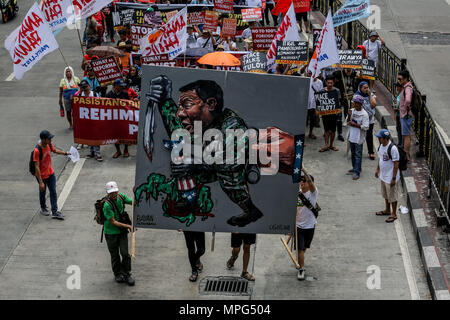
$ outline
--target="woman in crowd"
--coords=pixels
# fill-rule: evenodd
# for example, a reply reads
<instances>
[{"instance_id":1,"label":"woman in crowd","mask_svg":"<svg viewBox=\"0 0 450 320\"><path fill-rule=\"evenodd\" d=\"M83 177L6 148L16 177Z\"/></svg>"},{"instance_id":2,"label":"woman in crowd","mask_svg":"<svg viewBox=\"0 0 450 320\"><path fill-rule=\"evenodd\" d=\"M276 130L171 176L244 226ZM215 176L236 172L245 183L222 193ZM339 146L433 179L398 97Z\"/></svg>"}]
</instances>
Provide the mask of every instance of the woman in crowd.
<instances>
[{"instance_id":1,"label":"woman in crowd","mask_svg":"<svg viewBox=\"0 0 450 320\"><path fill-rule=\"evenodd\" d=\"M73 129L72 114L72 106L71 99L74 94L78 91L78 86L80 82L80 79L74 75L73 68L68 65L64 70L64 77L60 80L59 103L62 117L64 115L63 102L64 97L64 105L66 112L66 116L69 123L69 129Z\"/></svg>"}]
</instances>

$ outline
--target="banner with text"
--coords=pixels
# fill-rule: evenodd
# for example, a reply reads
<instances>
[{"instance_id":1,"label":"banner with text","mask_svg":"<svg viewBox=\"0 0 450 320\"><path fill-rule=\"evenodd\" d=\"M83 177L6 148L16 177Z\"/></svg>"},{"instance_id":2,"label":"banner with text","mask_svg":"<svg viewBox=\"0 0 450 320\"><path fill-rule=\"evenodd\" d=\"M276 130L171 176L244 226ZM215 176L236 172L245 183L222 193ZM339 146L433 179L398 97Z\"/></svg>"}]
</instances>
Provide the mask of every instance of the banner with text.
<instances>
[{"instance_id":1,"label":"banner with text","mask_svg":"<svg viewBox=\"0 0 450 320\"><path fill-rule=\"evenodd\" d=\"M135 144L137 141L137 137L139 118L139 103L131 100L103 98L97 97L86 97L74 96L72 100L74 142L94 146L118 143Z\"/></svg>"},{"instance_id":2,"label":"banner with text","mask_svg":"<svg viewBox=\"0 0 450 320\"><path fill-rule=\"evenodd\" d=\"M148 25L132 25L131 28L131 36L132 44L134 48L139 49L139 42L141 38L150 34L154 31L154 30L155 29Z\"/></svg>"},{"instance_id":3,"label":"banner with text","mask_svg":"<svg viewBox=\"0 0 450 320\"><path fill-rule=\"evenodd\" d=\"M266 73L266 54L261 52L251 52L241 57L241 66L243 71L248 72L262 73Z\"/></svg>"},{"instance_id":4,"label":"banner with text","mask_svg":"<svg viewBox=\"0 0 450 320\"><path fill-rule=\"evenodd\" d=\"M307 64L308 56L307 58L308 44L306 41L277 41L276 58L275 62L278 64Z\"/></svg>"},{"instance_id":5,"label":"banner with text","mask_svg":"<svg viewBox=\"0 0 450 320\"><path fill-rule=\"evenodd\" d=\"M362 62L362 73L361 77L364 79L375 80L375 62L372 60L367 59L363 59Z\"/></svg>"},{"instance_id":6,"label":"banner with text","mask_svg":"<svg viewBox=\"0 0 450 320\"><path fill-rule=\"evenodd\" d=\"M163 54L159 55L145 56L141 57L141 64L144 65L151 65L168 66L173 67L176 65L176 61L172 60L169 60L169 55L167 54Z\"/></svg>"},{"instance_id":7,"label":"banner with text","mask_svg":"<svg viewBox=\"0 0 450 320\"><path fill-rule=\"evenodd\" d=\"M270 47L275 35L277 32L277 28L275 27L256 27L251 29L253 44L253 50L256 51L267 51Z\"/></svg>"},{"instance_id":8,"label":"banner with text","mask_svg":"<svg viewBox=\"0 0 450 320\"><path fill-rule=\"evenodd\" d=\"M341 68L360 69L362 68L363 53L362 50L339 50L340 66ZM332 66L337 68L337 65Z\"/></svg>"},{"instance_id":9,"label":"banner with text","mask_svg":"<svg viewBox=\"0 0 450 320\"><path fill-rule=\"evenodd\" d=\"M208 11L205 12L205 23L203 29L205 31L209 31L214 32L217 30L219 15L217 12L208 10Z\"/></svg>"},{"instance_id":10,"label":"banner with text","mask_svg":"<svg viewBox=\"0 0 450 320\"><path fill-rule=\"evenodd\" d=\"M342 111L339 107L339 98L337 90L328 91L322 90L314 94L316 102L316 109L319 115L323 116L327 115L338 114Z\"/></svg>"},{"instance_id":11,"label":"banner with text","mask_svg":"<svg viewBox=\"0 0 450 320\"><path fill-rule=\"evenodd\" d=\"M352 21L361 19L366 18L370 16L370 0L347 0L343 6L337 10L333 17L333 23L334 27L351 22Z\"/></svg>"},{"instance_id":12,"label":"banner with text","mask_svg":"<svg viewBox=\"0 0 450 320\"><path fill-rule=\"evenodd\" d=\"M310 0L293 0L294 4L294 9L295 13L301 13L310 11Z\"/></svg>"},{"instance_id":13,"label":"banner with text","mask_svg":"<svg viewBox=\"0 0 450 320\"><path fill-rule=\"evenodd\" d=\"M222 38L226 39L228 37L234 38L236 34L236 23L237 23L236 19L224 18L223 21L222 29L221 30L221 34Z\"/></svg>"},{"instance_id":14,"label":"banner with text","mask_svg":"<svg viewBox=\"0 0 450 320\"><path fill-rule=\"evenodd\" d=\"M77 20L84 19L89 17L96 13L113 1L114 0L73 0L73 4L75 11L75 15Z\"/></svg>"},{"instance_id":15,"label":"banner with text","mask_svg":"<svg viewBox=\"0 0 450 320\"><path fill-rule=\"evenodd\" d=\"M233 0L214 0L214 10L218 12L227 13L233 12Z\"/></svg>"},{"instance_id":16,"label":"banner with text","mask_svg":"<svg viewBox=\"0 0 450 320\"><path fill-rule=\"evenodd\" d=\"M242 9L241 14L242 12L242 20L246 22L257 21L263 20L262 19L262 10L259 8L251 8L249 9Z\"/></svg>"},{"instance_id":17,"label":"banner with text","mask_svg":"<svg viewBox=\"0 0 450 320\"><path fill-rule=\"evenodd\" d=\"M122 79L122 75L120 70L114 57L108 57L91 61L90 65L92 66L94 72L97 79L101 86L108 85L106 84L111 84L114 80L118 79Z\"/></svg>"},{"instance_id":18,"label":"banner with text","mask_svg":"<svg viewBox=\"0 0 450 320\"><path fill-rule=\"evenodd\" d=\"M65 27L68 24L74 21L68 21L73 14L73 6L71 0L43 0L41 4L41 9L46 19L50 26L50 29L54 32Z\"/></svg>"},{"instance_id":19,"label":"banner with text","mask_svg":"<svg viewBox=\"0 0 450 320\"><path fill-rule=\"evenodd\" d=\"M205 22L205 12L203 11L201 12L189 12L188 15L188 24L191 25L195 25L204 24Z\"/></svg>"}]
</instances>

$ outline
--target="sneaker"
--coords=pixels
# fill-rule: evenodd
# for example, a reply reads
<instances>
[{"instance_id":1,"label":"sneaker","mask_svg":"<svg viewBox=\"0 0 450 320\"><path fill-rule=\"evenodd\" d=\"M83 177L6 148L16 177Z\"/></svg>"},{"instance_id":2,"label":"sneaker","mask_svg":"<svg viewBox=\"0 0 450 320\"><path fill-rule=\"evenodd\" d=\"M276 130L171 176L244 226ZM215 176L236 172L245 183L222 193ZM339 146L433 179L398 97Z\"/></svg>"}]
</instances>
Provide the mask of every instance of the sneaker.
<instances>
[{"instance_id":1,"label":"sneaker","mask_svg":"<svg viewBox=\"0 0 450 320\"><path fill-rule=\"evenodd\" d=\"M236 260L238 257L231 256L229 260L227 261L227 265L226 263L228 269L232 269L234 266L234 264Z\"/></svg>"},{"instance_id":2,"label":"sneaker","mask_svg":"<svg viewBox=\"0 0 450 320\"><path fill-rule=\"evenodd\" d=\"M360 177L358 174L354 173L352 179L354 180L358 180Z\"/></svg>"},{"instance_id":3,"label":"sneaker","mask_svg":"<svg viewBox=\"0 0 450 320\"><path fill-rule=\"evenodd\" d=\"M300 281L305 280L305 270L304 268L300 268L299 270L298 268L298 272L297 279Z\"/></svg>"},{"instance_id":4,"label":"sneaker","mask_svg":"<svg viewBox=\"0 0 450 320\"><path fill-rule=\"evenodd\" d=\"M135 285L135 281L133 277L132 278L131 274L125 277L125 279L126 283L130 286L134 286Z\"/></svg>"},{"instance_id":5,"label":"sneaker","mask_svg":"<svg viewBox=\"0 0 450 320\"><path fill-rule=\"evenodd\" d=\"M338 141L339 140L344 142L345 140L343 136L341 135L339 135L338 137Z\"/></svg>"},{"instance_id":6,"label":"sneaker","mask_svg":"<svg viewBox=\"0 0 450 320\"><path fill-rule=\"evenodd\" d=\"M41 214L45 216L49 216L50 215L50 211L49 213L48 208L41 208L40 211Z\"/></svg>"},{"instance_id":7,"label":"sneaker","mask_svg":"<svg viewBox=\"0 0 450 320\"><path fill-rule=\"evenodd\" d=\"M119 274L115 276L115 281L118 283L124 283L126 281L125 277L121 274Z\"/></svg>"},{"instance_id":8,"label":"sneaker","mask_svg":"<svg viewBox=\"0 0 450 320\"><path fill-rule=\"evenodd\" d=\"M60 211L56 211L58 212L52 213L52 218L55 219L64 220L64 216Z\"/></svg>"}]
</instances>

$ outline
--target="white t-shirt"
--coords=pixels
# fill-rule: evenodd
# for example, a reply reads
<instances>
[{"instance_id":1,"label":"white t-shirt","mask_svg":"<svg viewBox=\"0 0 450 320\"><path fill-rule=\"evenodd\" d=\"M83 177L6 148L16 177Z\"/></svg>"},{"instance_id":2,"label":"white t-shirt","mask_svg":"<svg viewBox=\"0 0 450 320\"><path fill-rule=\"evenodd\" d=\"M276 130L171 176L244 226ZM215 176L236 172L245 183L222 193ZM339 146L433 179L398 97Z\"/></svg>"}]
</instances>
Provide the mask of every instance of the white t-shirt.
<instances>
[{"instance_id":1,"label":"white t-shirt","mask_svg":"<svg viewBox=\"0 0 450 320\"><path fill-rule=\"evenodd\" d=\"M297 215L296 219L298 227L304 229L310 229L314 228L317 222L313 212L305 206L302 204L300 204L300 200L298 200L299 203L297 207ZM312 193L309 191L303 194L310 202L315 207L317 200L318 195L318 191L317 186L315 192Z\"/></svg>"},{"instance_id":2,"label":"white t-shirt","mask_svg":"<svg viewBox=\"0 0 450 320\"><path fill-rule=\"evenodd\" d=\"M400 158L398 150L396 146L392 146L391 153L392 159L389 158L388 151L388 146L392 143L391 140L387 146L380 145L378 152L379 160L380 174L379 176L381 181L389 184L391 182L393 175L394 161L399 161ZM400 173L398 169L396 177L396 182L398 182L400 178Z\"/></svg>"},{"instance_id":3,"label":"white t-shirt","mask_svg":"<svg viewBox=\"0 0 450 320\"><path fill-rule=\"evenodd\" d=\"M367 113L363 108L359 111L358 111L354 108L350 110L352 110L352 115L351 120L356 123L362 126L360 128L349 126L349 129L347 138L349 142L358 144L362 144L365 142L366 132L368 130L369 126L369 117Z\"/></svg>"},{"instance_id":4,"label":"white t-shirt","mask_svg":"<svg viewBox=\"0 0 450 320\"><path fill-rule=\"evenodd\" d=\"M249 27L245 29L244 30L242 33L242 38L245 39L252 37L252 35L250 27Z\"/></svg>"},{"instance_id":5,"label":"white t-shirt","mask_svg":"<svg viewBox=\"0 0 450 320\"><path fill-rule=\"evenodd\" d=\"M310 95L309 103L308 105L308 109L315 109L316 107L316 103L314 93L321 91L323 88L323 84L321 80L316 78L315 81L312 82L312 92Z\"/></svg>"},{"instance_id":6,"label":"white t-shirt","mask_svg":"<svg viewBox=\"0 0 450 320\"><path fill-rule=\"evenodd\" d=\"M374 42L369 41L371 40L365 40L363 44L366 49L367 54L369 59L375 62L375 67L377 63L379 50L382 46L381 40L377 40Z\"/></svg>"},{"instance_id":7,"label":"white t-shirt","mask_svg":"<svg viewBox=\"0 0 450 320\"><path fill-rule=\"evenodd\" d=\"M194 48L198 47L197 40L199 36L198 33L193 32L190 36L188 33L187 44L187 48Z\"/></svg>"},{"instance_id":8,"label":"white t-shirt","mask_svg":"<svg viewBox=\"0 0 450 320\"><path fill-rule=\"evenodd\" d=\"M213 39L209 38L204 39L203 37L199 37L197 40L197 47L203 48L203 47L209 51L211 52L215 50L214 49L212 42L212 40ZM205 47L204 46L206 41L209 41L208 42Z\"/></svg>"},{"instance_id":9,"label":"white t-shirt","mask_svg":"<svg viewBox=\"0 0 450 320\"><path fill-rule=\"evenodd\" d=\"M236 43L232 41L231 42L231 48L227 41L223 41L221 44L223 45L225 49L223 50L228 51L233 51L231 50L236 49Z\"/></svg>"}]
</instances>

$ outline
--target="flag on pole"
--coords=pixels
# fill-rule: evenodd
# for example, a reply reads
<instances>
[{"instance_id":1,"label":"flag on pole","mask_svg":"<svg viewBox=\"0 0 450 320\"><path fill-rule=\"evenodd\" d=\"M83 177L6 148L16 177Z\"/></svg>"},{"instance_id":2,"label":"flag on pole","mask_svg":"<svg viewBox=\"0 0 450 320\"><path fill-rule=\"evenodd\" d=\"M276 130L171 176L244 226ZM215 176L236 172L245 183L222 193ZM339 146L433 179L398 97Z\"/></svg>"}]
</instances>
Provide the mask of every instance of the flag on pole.
<instances>
[{"instance_id":1,"label":"flag on pole","mask_svg":"<svg viewBox=\"0 0 450 320\"><path fill-rule=\"evenodd\" d=\"M275 63L276 53L276 47L277 41L301 41L300 37L294 9L293 3L291 2L289 9L284 17L282 22L278 29L277 33L275 35L266 57L267 59L267 69L272 69Z\"/></svg>"},{"instance_id":2,"label":"flag on pole","mask_svg":"<svg viewBox=\"0 0 450 320\"><path fill-rule=\"evenodd\" d=\"M14 64L14 74L16 78L20 80L23 76L25 72L29 71L36 63L46 55L59 47L47 21L46 20L43 13L37 3L33 3L35 4L30 8L21 25L12 32L4 42L5 47L9 52Z\"/></svg>"},{"instance_id":3,"label":"flag on pole","mask_svg":"<svg viewBox=\"0 0 450 320\"><path fill-rule=\"evenodd\" d=\"M82 0L73 0L73 4L75 11L76 16L76 20L80 20L88 17L96 13L113 1L114 0L88 0L90 1Z\"/></svg>"},{"instance_id":4,"label":"flag on pole","mask_svg":"<svg viewBox=\"0 0 450 320\"><path fill-rule=\"evenodd\" d=\"M347 0L343 6L337 10L333 17L333 23L335 27L344 24L348 23L352 21L362 19L370 16L370 0Z\"/></svg>"},{"instance_id":5,"label":"flag on pole","mask_svg":"<svg viewBox=\"0 0 450 320\"><path fill-rule=\"evenodd\" d=\"M312 73L312 78L317 77L321 69L331 66L334 64L339 64L340 62L337 46L336 47L335 33L331 14L331 10L328 10L328 15L318 39L316 47L308 68Z\"/></svg>"},{"instance_id":6,"label":"flag on pole","mask_svg":"<svg viewBox=\"0 0 450 320\"><path fill-rule=\"evenodd\" d=\"M59 30L65 27L69 22L70 18L73 14L73 9L72 0L43 0L41 3L41 9L47 22L49 23L50 29L54 32Z\"/></svg>"}]
</instances>

